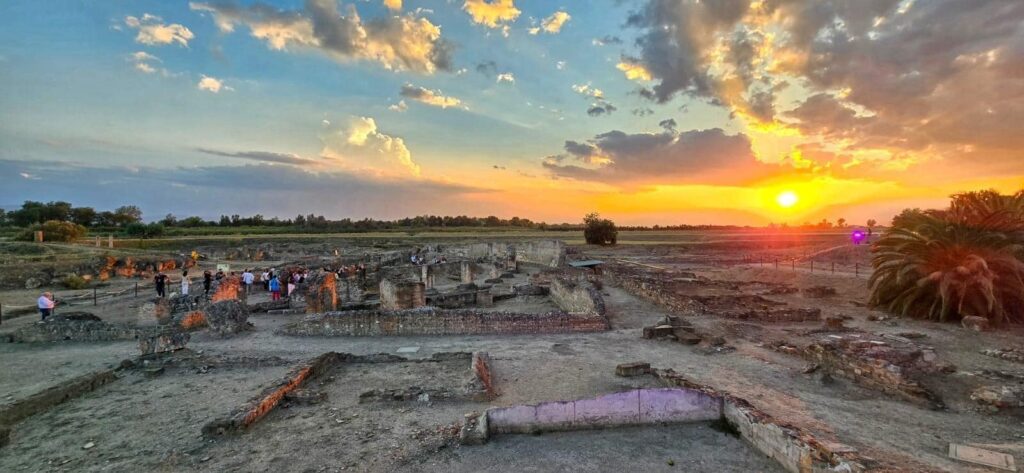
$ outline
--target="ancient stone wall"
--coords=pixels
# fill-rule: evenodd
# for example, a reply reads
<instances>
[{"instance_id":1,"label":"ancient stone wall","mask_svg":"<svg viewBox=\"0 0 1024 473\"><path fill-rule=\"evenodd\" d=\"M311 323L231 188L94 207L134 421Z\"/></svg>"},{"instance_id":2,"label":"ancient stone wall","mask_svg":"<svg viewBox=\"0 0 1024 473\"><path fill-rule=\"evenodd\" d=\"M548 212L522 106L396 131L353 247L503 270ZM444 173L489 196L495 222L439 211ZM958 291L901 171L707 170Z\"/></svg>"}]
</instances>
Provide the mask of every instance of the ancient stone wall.
<instances>
[{"instance_id":1,"label":"ancient stone wall","mask_svg":"<svg viewBox=\"0 0 1024 473\"><path fill-rule=\"evenodd\" d=\"M76 320L64 318L58 315L40 324L35 323L27 325L14 332L11 336L13 342L28 342L87 341L135 340L136 336L136 328L123 324L115 324L94 320Z\"/></svg>"},{"instance_id":2,"label":"ancient stone wall","mask_svg":"<svg viewBox=\"0 0 1024 473\"><path fill-rule=\"evenodd\" d=\"M558 240L550 240L548 241L542 241L518 243L514 245L515 255L515 260L518 262L537 264L545 266L556 267L564 265L565 261L565 246L563 242Z\"/></svg>"},{"instance_id":3,"label":"ancient stone wall","mask_svg":"<svg viewBox=\"0 0 1024 473\"><path fill-rule=\"evenodd\" d=\"M421 282L405 281L399 280L383 279L380 284L380 294L381 308L391 310L408 309L426 306L425 285Z\"/></svg>"},{"instance_id":4,"label":"ancient stone wall","mask_svg":"<svg viewBox=\"0 0 1024 473\"><path fill-rule=\"evenodd\" d=\"M447 309L454 309L472 307L488 307L493 305L494 298L488 290L471 290L467 291L459 291L448 293L438 294L427 297L427 302L430 306Z\"/></svg>"},{"instance_id":5,"label":"ancient stone wall","mask_svg":"<svg viewBox=\"0 0 1024 473\"><path fill-rule=\"evenodd\" d=\"M603 315L605 311L604 301L599 291L588 281L582 278L578 279L570 276L555 277L551 282L549 287L551 300L561 309L566 312L572 314Z\"/></svg>"},{"instance_id":6,"label":"ancient stone wall","mask_svg":"<svg viewBox=\"0 0 1024 473\"><path fill-rule=\"evenodd\" d=\"M422 308L417 310L391 311L348 311L307 316L304 320L286 326L279 331L284 335L303 336L392 336L417 335L529 334L588 332L609 330L608 320L600 316L584 316L559 313L537 314L527 314L496 312L482 312L470 310L447 310L428 308Z\"/></svg>"}]
</instances>

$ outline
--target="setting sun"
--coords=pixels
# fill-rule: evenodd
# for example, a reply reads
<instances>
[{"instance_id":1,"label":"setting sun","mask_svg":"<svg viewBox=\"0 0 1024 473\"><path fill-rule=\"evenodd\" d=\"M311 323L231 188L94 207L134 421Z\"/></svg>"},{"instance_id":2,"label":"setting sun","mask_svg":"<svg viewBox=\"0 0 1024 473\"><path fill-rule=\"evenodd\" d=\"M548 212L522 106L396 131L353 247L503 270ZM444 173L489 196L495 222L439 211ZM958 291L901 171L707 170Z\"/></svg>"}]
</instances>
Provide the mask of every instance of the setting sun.
<instances>
[{"instance_id":1,"label":"setting sun","mask_svg":"<svg viewBox=\"0 0 1024 473\"><path fill-rule=\"evenodd\" d=\"M796 193L792 191L786 191L781 193L777 196L776 200L779 205L784 208L791 208L797 203L799 199Z\"/></svg>"}]
</instances>

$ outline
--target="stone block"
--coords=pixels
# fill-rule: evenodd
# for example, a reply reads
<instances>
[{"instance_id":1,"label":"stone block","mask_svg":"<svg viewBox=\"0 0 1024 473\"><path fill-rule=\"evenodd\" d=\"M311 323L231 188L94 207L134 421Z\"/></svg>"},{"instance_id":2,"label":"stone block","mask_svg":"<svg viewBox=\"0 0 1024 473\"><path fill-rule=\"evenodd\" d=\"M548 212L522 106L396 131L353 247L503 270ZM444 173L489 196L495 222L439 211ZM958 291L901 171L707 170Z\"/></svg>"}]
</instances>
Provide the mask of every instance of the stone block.
<instances>
[{"instance_id":1,"label":"stone block","mask_svg":"<svg viewBox=\"0 0 1024 473\"><path fill-rule=\"evenodd\" d=\"M840 330L844 328L843 321L842 317L826 317L825 321L824 328L830 330Z\"/></svg>"},{"instance_id":2,"label":"stone block","mask_svg":"<svg viewBox=\"0 0 1024 473\"><path fill-rule=\"evenodd\" d=\"M224 300L214 303L205 309L206 320L211 332L221 336L227 336L245 331L249 329L247 306L241 300Z\"/></svg>"},{"instance_id":3,"label":"stone block","mask_svg":"<svg viewBox=\"0 0 1024 473\"><path fill-rule=\"evenodd\" d=\"M465 445L480 445L486 443L488 439L488 431L489 427L487 414L482 414L470 413L465 416L465 421L460 430L460 444Z\"/></svg>"},{"instance_id":4,"label":"stone block","mask_svg":"<svg viewBox=\"0 0 1024 473\"><path fill-rule=\"evenodd\" d=\"M186 332L174 332L170 333L162 333L145 336L140 333L139 340L139 350L143 356L175 351L184 348L190 339L190 334Z\"/></svg>"},{"instance_id":5,"label":"stone block","mask_svg":"<svg viewBox=\"0 0 1024 473\"><path fill-rule=\"evenodd\" d=\"M964 316L961 321L963 327L972 330L980 332L988 330L990 326L989 322L986 318L974 316Z\"/></svg>"},{"instance_id":6,"label":"stone block","mask_svg":"<svg viewBox=\"0 0 1024 473\"><path fill-rule=\"evenodd\" d=\"M626 377L630 377L639 376L650 373L651 367L649 363L643 362L635 362L631 363L617 364L615 372L617 376Z\"/></svg>"},{"instance_id":7,"label":"stone block","mask_svg":"<svg viewBox=\"0 0 1024 473\"><path fill-rule=\"evenodd\" d=\"M644 327L642 337L646 339L651 339L674 335L675 328L669 325L658 325L660 326L648 327Z\"/></svg>"}]
</instances>

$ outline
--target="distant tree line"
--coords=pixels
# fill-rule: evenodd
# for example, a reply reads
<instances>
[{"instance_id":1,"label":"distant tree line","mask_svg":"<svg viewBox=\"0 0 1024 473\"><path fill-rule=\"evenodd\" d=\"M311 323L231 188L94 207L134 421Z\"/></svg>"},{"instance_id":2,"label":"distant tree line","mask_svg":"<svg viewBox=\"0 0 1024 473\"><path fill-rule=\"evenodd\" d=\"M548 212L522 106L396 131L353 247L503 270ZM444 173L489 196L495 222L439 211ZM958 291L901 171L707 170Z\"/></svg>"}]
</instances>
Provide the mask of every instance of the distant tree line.
<instances>
[{"instance_id":1,"label":"distant tree line","mask_svg":"<svg viewBox=\"0 0 1024 473\"><path fill-rule=\"evenodd\" d=\"M0 208L0 225L6 225L20 227L28 227L50 221L69 222L88 228L95 227L122 227L142 221L142 212L138 207L131 205L119 207L112 211L97 211L91 207L74 207L71 203L60 201L52 201L47 203L31 201L25 201L20 209L6 212Z\"/></svg>"}]
</instances>

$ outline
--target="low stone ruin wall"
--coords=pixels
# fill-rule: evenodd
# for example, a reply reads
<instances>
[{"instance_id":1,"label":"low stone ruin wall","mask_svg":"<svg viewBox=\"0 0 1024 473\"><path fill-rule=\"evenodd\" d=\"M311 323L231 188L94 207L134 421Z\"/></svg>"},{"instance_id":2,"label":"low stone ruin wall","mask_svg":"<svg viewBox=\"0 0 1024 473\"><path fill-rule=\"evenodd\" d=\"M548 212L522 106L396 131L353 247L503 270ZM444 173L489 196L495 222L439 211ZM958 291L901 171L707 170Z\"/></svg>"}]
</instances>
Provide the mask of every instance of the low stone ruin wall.
<instances>
[{"instance_id":1,"label":"low stone ruin wall","mask_svg":"<svg viewBox=\"0 0 1024 473\"><path fill-rule=\"evenodd\" d=\"M457 309L471 307L488 307L493 306L494 298L489 289L473 289L471 290L429 295L426 299L427 304L434 307L446 309Z\"/></svg>"},{"instance_id":2,"label":"low stone ruin wall","mask_svg":"<svg viewBox=\"0 0 1024 473\"><path fill-rule=\"evenodd\" d=\"M320 356L292 370L283 378L264 390L245 404L234 410L224 417L216 419L206 424L202 429L203 435L214 436L224 435L241 431L247 428L259 420L276 407L285 397L289 393L299 388L309 379L321 374L335 364L341 362L342 354L331 352Z\"/></svg>"},{"instance_id":3,"label":"low stone ruin wall","mask_svg":"<svg viewBox=\"0 0 1024 473\"><path fill-rule=\"evenodd\" d=\"M337 366L344 363L364 363L431 362L447 360L464 360L470 363L468 374L470 378L460 396L466 396L474 399L485 400L491 398L498 393L493 387L490 371L489 356L484 352L474 352L436 353L429 359L414 360L389 354L355 355L346 353L328 352L294 368L286 375L263 390L256 396L227 414L210 422L203 426L202 433L209 437L240 433L253 425L278 406L285 398L301 392L303 386L311 380L322 376ZM374 390L360 394L360 402L364 402L376 397L387 397L394 400L397 393L390 391L385 392ZM410 392L430 392L421 388L410 388Z\"/></svg>"},{"instance_id":4,"label":"low stone ruin wall","mask_svg":"<svg viewBox=\"0 0 1024 473\"><path fill-rule=\"evenodd\" d=\"M549 287L551 300L562 310L570 314L601 316L605 314L605 305L600 291L591 283L584 278L562 277L556 277L551 282Z\"/></svg>"},{"instance_id":5,"label":"low stone ruin wall","mask_svg":"<svg viewBox=\"0 0 1024 473\"><path fill-rule=\"evenodd\" d=\"M38 413L43 412L52 407L95 390L118 379L116 372L121 368L114 368L83 375L47 388L42 391L4 406L0 410L0 429L13 424Z\"/></svg>"},{"instance_id":6,"label":"low stone ruin wall","mask_svg":"<svg viewBox=\"0 0 1024 473\"><path fill-rule=\"evenodd\" d=\"M778 462L786 470L794 473L825 472L843 471L848 472L858 472L867 471L874 466L869 459L860 457L853 448L839 443L819 441L809 432L798 427L780 421L754 407L745 400L709 387L691 382L670 369L655 369L650 372L665 385L695 389L722 399L722 419L744 439L762 453Z\"/></svg>"},{"instance_id":7,"label":"low stone ruin wall","mask_svg":"<svg viewBox=\"0 0 1024 473\"><path fill-rule=\"evenodd\" d=\"M681 388L657 388L653 389L638 389L586 399L550 402L534 405L493 408L486 411L489 434L529 434L553 431L578 430L648 424L713 421L722 418L722 400L699 391Z\"/></svg>"},{"instance_id":8,"label":"low stone ruin wall","mask_svg":"<svg viewBox=\"0 0 1024 473\"><path fill-rule=\"evenodd\" d=\"M912 344L888 340L867 339L857 334L833 334L819 337L818 341L811 343L802 349L802 355L810 361L819 365L830 373L853 381L857 383L927 407L940 408L944 405L940 398L921 385L919 380L941 373L956 371L954 366L937 361L935 351L928 349L923 349Z\"/></svg>"},{"instance_id":9,"label":"low stone ruin wall","mask_svg":"<svg viewBox=\"0 0 1024 473\"><path fill-rule=\"evenodd\" d=\"M563 333L604 331L609 329L608 320L602 316L584 316L561 313L529 314L498 312L483 312L471 310L448 310L432 308L422 308L414 310L392 311L348 311L309 315L303 320L285 326L278 332L284 335L300 336L393 336L434 335L524 334Z\"/></svg>"},{"instance_id":10,"label":"low stone ruin wall","mask_svg":"<svg viewBox=\"0 0 1024 473\"><path fill-rule=\"evenodd\" d=\"M71 341L90 342L125 340L133 340L137 338L137 328L123 324L115 324L94 320L82 320L68 319L57 315L43 323L33 323L20 328L10 335L11 342L23 343Z\"/></svg>"},{"instance_id":11,"label":"low stone ruin wall","mask_svg":"<svg viewBox=\"0 0 1024 473\"><path fill-rule=\"evenodd\" d=\"M691 278L679 280L677 276L663 271L642 271L622 266L609 265L603 272L604 281L621 288L634 295L644 298L673 311L686 315L702 315L742 320L749 320L770 323L788 323L820 320L821 309L792 307L782 302L770 300L758 295L722 295L700 296L681 293L677 286L684 284L689 285L695 283Z\"/></svg>"}]
</instances>

